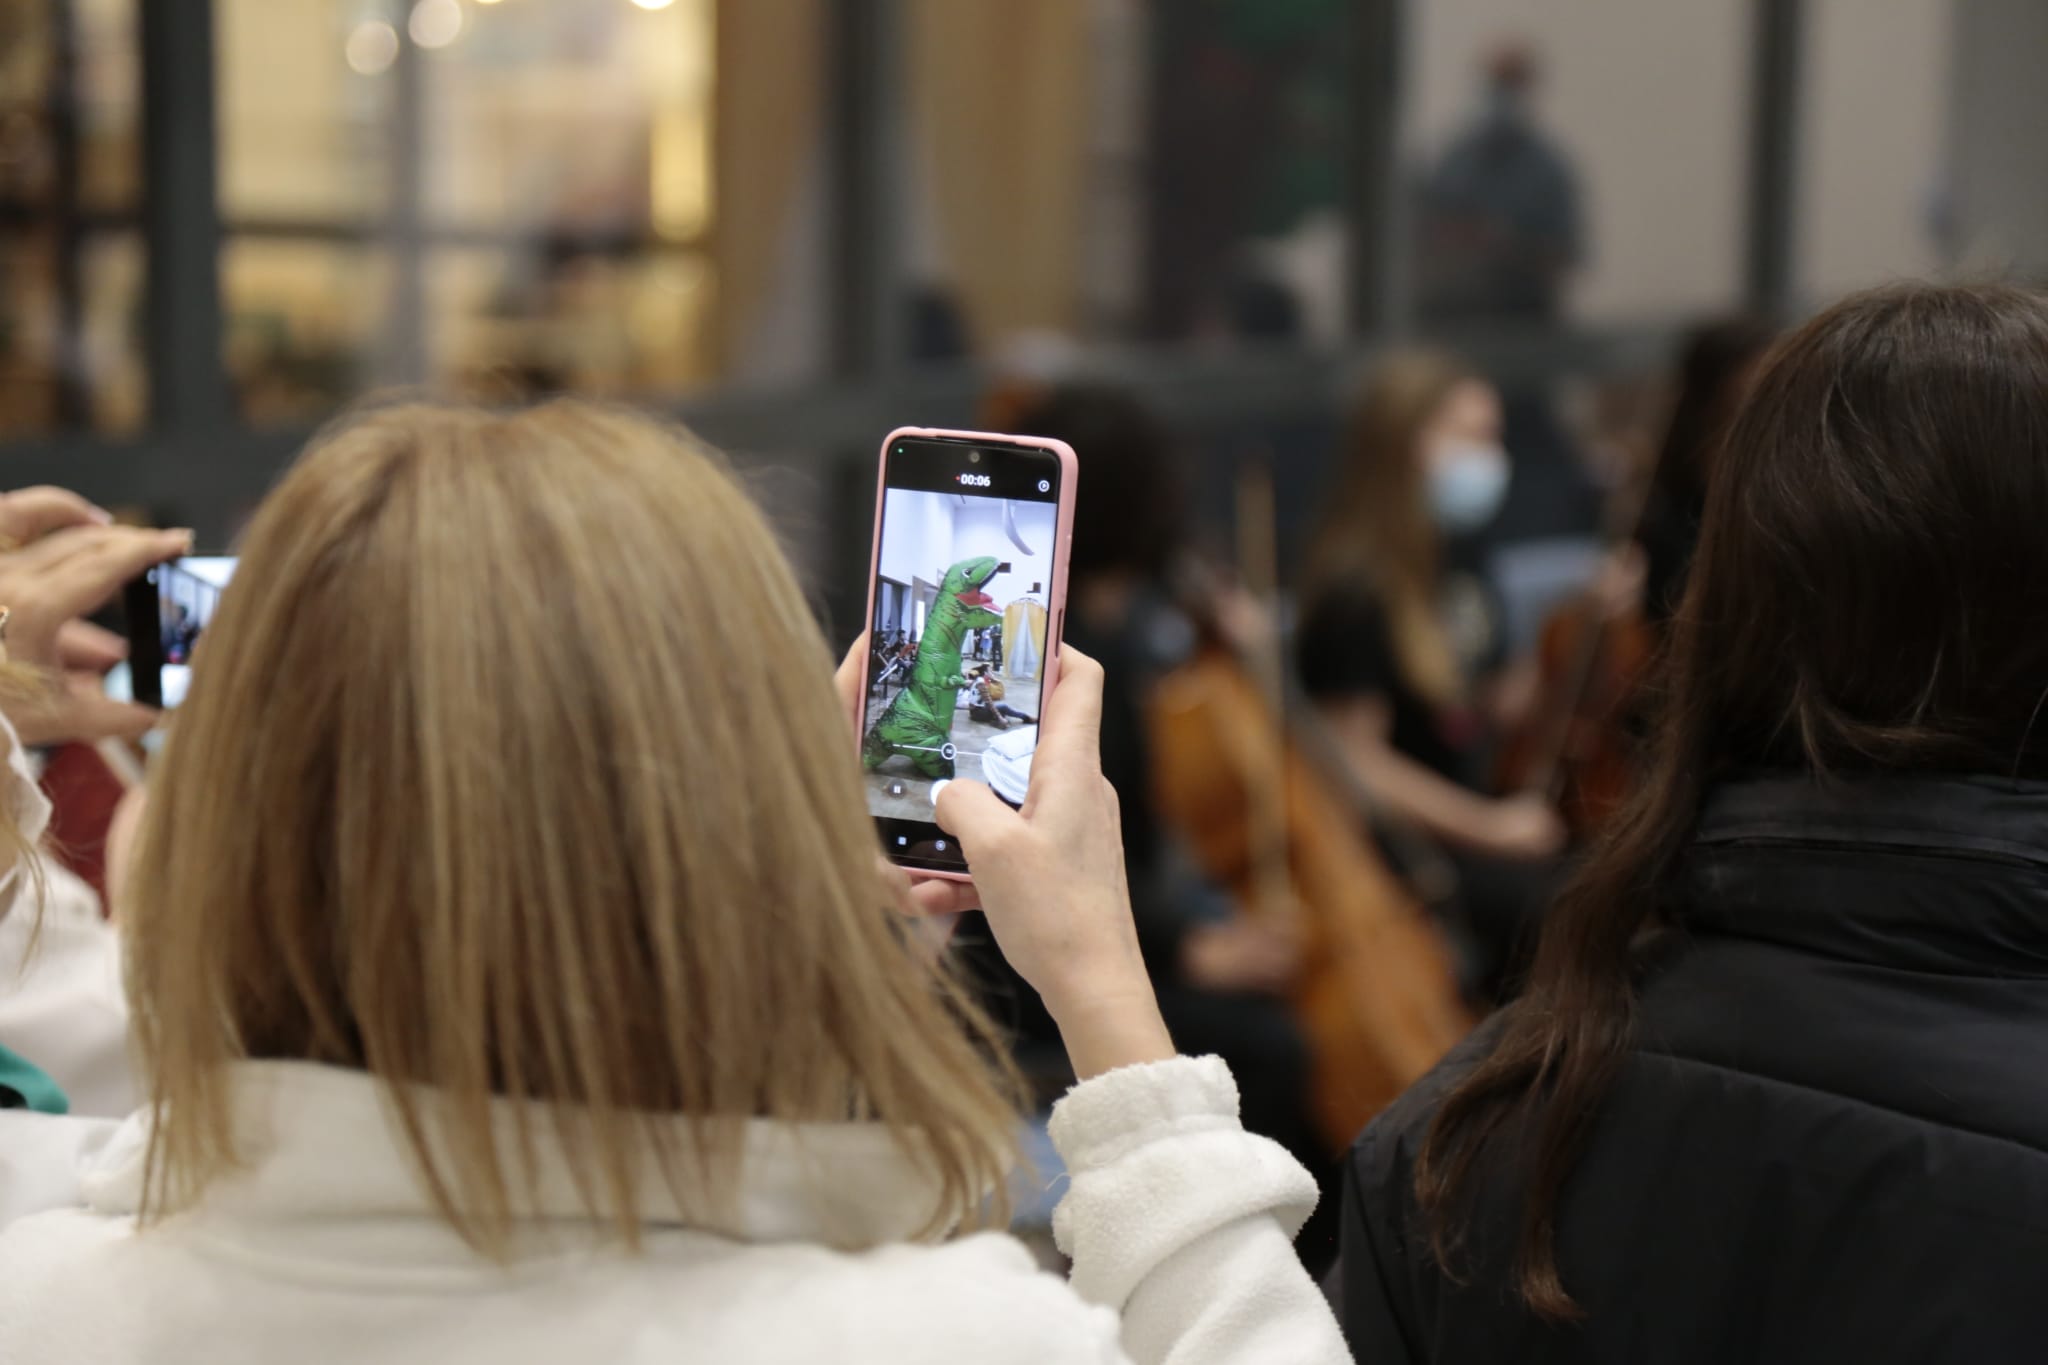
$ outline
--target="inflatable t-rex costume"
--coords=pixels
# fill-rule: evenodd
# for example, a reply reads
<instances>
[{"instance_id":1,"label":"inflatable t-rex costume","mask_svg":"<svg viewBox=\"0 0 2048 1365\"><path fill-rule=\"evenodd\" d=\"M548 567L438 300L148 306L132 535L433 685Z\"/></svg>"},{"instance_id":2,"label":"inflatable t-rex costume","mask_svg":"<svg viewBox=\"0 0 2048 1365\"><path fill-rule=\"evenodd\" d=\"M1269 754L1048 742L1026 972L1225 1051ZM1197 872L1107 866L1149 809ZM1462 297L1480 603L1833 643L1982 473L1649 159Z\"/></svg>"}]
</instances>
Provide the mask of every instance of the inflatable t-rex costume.
<instances>
[{"instance_id":1,"label":"inflatable t-rex costume","mask_svg":"<svg viewBox=\"0 0 2048 1365\"><path fill-rule=\"evenodd\" d=\"M946 571L928 615L910 680L868 732L863 743L863 766L872 771L898 753L909 758L921 773L936 780L955 776L955 762L941 751L950 744L959 691L968 681L962 672L962 645L966 632L1001 622L1002 616L989 609L994 600L980 590L995 576L1000 563L993 557L960 560Z\"/></svg>"}]
</instances>

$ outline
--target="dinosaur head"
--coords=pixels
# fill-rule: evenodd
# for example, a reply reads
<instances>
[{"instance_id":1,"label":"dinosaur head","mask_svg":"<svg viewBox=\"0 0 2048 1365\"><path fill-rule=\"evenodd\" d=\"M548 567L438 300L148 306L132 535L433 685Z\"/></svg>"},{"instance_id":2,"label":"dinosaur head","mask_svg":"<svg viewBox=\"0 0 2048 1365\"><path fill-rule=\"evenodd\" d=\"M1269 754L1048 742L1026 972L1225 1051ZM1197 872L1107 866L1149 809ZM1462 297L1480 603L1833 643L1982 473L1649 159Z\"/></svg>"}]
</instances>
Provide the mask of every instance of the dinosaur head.
<instances>
[{"instance_id":1,"label":"dinosaur head","mask_svg":"<svg viewBox=\"0 0 2048 1365\"><path fill-rule=\"evenodd\" d=\"M1001 614L993 610L994 601L983 589L999 571L999 561L992 557L979 557L954 563L945 573L939 588L940 599L952 598L959 604L965 628L976 629L997 624L1002 620Z\"/></svg>"}]
</instances>

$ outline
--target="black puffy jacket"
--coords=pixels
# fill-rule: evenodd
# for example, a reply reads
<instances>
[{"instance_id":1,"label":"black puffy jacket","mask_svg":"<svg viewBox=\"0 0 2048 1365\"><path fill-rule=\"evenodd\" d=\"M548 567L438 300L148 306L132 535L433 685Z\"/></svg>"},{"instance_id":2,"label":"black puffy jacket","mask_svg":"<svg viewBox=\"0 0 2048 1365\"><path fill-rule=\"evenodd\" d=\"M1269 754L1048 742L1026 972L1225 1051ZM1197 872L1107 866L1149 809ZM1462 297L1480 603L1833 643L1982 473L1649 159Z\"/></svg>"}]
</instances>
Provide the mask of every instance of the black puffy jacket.
<instances>
[{"instance_id":1,"label":"black puffy jacket","mask_svg":"<svg viewBox=\"0 0 2048 1365\"><path fill-rule=\"evenodd\" d=\"M1860 781L1824 788L1807 779L1774 778L1723 786L1711 797L1675 898L1684 931L1644 982L1637 1047L1601 1110L1591 1142L1561 1201L1558 1244L1562 1280L1587 1314L1578 1326L1548 1327L1523 1309L1511 1289L1519 1178L1502 1168L1479 1191L1459 1281L1445 1277L1427 1253L1411 1186L1414 1160L1438 1098L1486 1044L1485 1028L1369 1128L1353 1150L1342 1217L1341 1310L1359 1360L1375 1365L1403 1362L1817 1362L2048 1362L2048 784L1977 780Z\"/></svg>"}]
</instances>

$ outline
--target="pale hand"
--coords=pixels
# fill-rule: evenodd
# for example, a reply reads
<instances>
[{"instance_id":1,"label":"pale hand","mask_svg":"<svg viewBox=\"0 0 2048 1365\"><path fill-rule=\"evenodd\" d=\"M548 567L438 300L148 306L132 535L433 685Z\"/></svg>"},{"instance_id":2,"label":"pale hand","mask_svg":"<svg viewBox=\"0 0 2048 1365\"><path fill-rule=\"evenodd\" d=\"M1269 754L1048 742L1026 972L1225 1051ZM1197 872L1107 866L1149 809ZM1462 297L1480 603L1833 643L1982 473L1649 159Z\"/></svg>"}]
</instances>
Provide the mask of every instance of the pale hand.
<instances>
[{"instance_id":1,"label":"pale hand","mask_svg":"<svg viewBox=\"0 0 2048 1365\"><path fill-rule=\"evenodd\" d=\"M1082 1079L1116 1068L1175 1056L1140 952L1126 882L1117 795L1099 769L1103 672L1099 663L1070 647L1062 647L1060 684L1046 702L1023 809L1014 811L982 783L956 780L943 789L936 811L939 824L959 840L973 870L975 890L998 945L1011 966L1038 992L1060 1030L1077 1076Z\"/></svg>"},{"instance_id":2,"label":"pale hand","mask_svg":"<svg viewBox=\"0 0 2048 1365\"><path fill-rule=\"evenodd\" d=\"M190 532L147 530L109 525L104 512L64 489L30 488L0 497L0 601L8 610L4 657L45 674L49 684L7 698L6 712L26 745L137 737L156 723L154 711L104 697L99 679L126 654L124 641L79 619L109 601L124 583L153 565L190 551Z\"/></svg>"},{"instance_id":3,"label":"pale hand","mask_svg":"<svg viewBox=\"0 0 2048 1365\"><path fill-rule=\"evenodd\" d=\"M1544 797L1532 793L1502 798L1494 803L1488 833L1488 851L1502 858L1517 861L1541 861L1563 852L1569 837L1569 831L1556 809Z\"/></svg>"}]
</instances>

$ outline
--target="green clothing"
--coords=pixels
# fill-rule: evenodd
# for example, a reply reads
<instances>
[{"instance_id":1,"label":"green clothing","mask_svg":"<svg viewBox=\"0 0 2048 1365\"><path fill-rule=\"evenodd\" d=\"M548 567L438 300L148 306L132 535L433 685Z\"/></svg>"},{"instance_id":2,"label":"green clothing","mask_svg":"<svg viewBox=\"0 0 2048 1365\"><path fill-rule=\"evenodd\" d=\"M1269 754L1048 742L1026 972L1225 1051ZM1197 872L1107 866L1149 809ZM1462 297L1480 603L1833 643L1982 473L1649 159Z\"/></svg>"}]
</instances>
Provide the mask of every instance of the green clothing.
<instances>
[{"instance_id":1,"label":"green clothing","mask_svg":"<svg viewBox=\"0 0 2048 1365\"><path fill-rule=\"evenodd\" d=\"M62 1090L48 1075L5 1047L0 1047L0 1108L22 1108L50 1114L62 1114L68 1112L68 1101Z\"/></svg>"}]
</instances>

